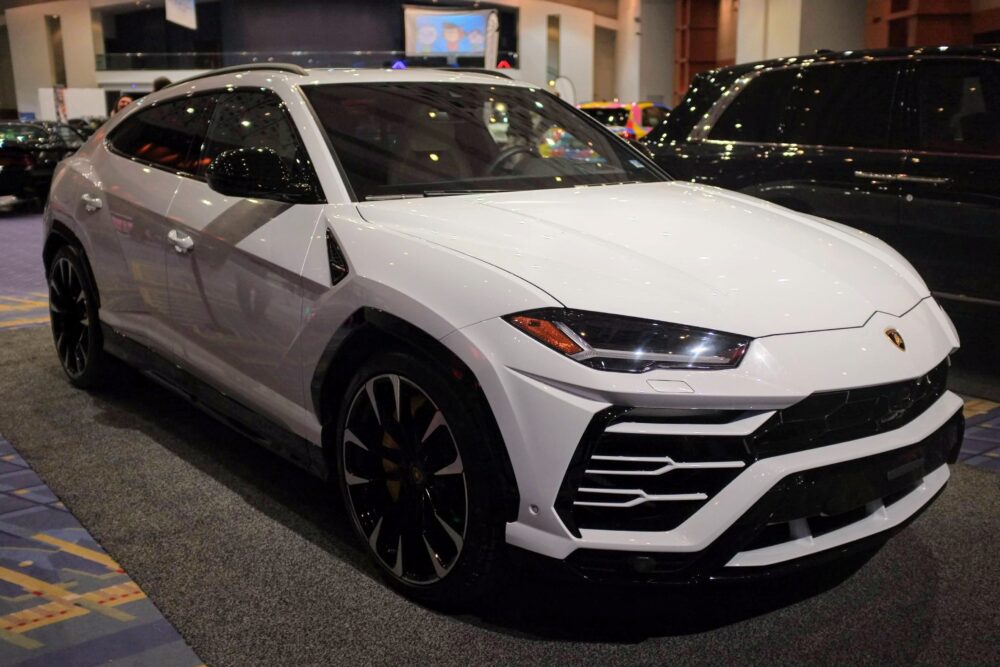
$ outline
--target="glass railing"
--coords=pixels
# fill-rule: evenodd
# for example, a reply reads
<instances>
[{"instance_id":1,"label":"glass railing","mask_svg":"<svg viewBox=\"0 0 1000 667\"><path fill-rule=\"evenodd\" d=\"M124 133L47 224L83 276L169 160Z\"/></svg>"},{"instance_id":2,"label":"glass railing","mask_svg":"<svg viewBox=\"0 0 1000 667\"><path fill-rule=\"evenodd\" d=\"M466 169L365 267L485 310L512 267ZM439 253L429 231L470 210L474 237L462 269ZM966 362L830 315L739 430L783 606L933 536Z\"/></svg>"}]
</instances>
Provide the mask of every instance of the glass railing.
<instances>
[{"instance_id":1,"label":"glass railing","mask_svg":"<svg viewBox=\"0 0 1000 667\"><path fill-rule=\"evenodd\" d=\"M288 51L284 52L189 52L167 53L106 53L96 55L96 67L98 71L119 70L171 70L214 69L228 66L255 63L291 63L307 68L331 68L448 67L484 68L484 57L458 57L407 56L399 51ZM498 67L518 68L517 53L501 51L498 55Z\"/></svg>"}]
</instances>

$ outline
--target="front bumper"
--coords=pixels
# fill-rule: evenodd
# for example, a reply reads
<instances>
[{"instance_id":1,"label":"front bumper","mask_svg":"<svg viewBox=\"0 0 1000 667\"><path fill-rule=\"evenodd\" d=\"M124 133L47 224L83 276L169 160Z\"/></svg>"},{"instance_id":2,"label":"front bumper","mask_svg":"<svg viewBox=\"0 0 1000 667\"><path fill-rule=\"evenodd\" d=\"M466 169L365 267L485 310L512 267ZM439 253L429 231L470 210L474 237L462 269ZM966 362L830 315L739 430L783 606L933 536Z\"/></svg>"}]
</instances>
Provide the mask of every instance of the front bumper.
<instances>
[{"instance_id":1,"label":"front bumper","mask_svg":"<svg viewBox=\"0 0 1000 667\"><path fill-rule=\"evenodd\" d=\"M565 482L595 417L618 408L637 408L657 416L651 422L625 425L631 435L692 436L708 450L718 449L711 441L751 435L777 413L817 393L901 383L928 375L958 344L953 328L938 305L928 298L900 317L877 312L862 328L775 336L755 340L740 368L727 371L656 371L637 375L598 372L569 360L527 338L501 320L488 320L451 334L443 341L470 365L481 384L500 427L517 480L520 502L517 520L507 524L507 541L514 546L572 564L591 554L619 552L623 561L647 554L656 562L693 562L716 550L748 516L757 516L755 508L787 479L914 446L942 429L951 432L963 401L942 389L895 427L860 435L847 429L841 438L737 459L717 452L695 458L668 457L665 472L652 463L654 475L636 474L635 492L609 491L588 494L584 501L634 507L696 503L692 510L666 522L604 526L599 521L575 525L567 513ZM848 522L817 534L807 532L809 514L783 529L788 539L761 546L752 539L732 542L716 569L765 567L792 561L884 532L913 516L945 485L949 472L942 462L909 481L904 495L894 488L864 500ZM724 463L729 475L713 487L701 489L698 474L686 481L675 463ZM896 349L884 335L887 327L897 328L906 338L907 352ZM756 522L756 530L775 533L770 519ZM740 413L738 418L703 418L720 411ZM671 478L683 483L681 489L668 490ZM654 478L667 486L652 489L649 481ZM878 500L892 494L892 504Z\"/></svg>"},{"instance_id":2,"label":"front bumper","mask_svg":"<svg viewBox=\"0 0 1000 667\"><path fill-rule=\"evenodd\" d=\"M704 580L758 577L786 570L789 563L803 564L824 556L841 555L847 548L883 541L921 512L943 489L950 475L946 463L960 445L964 422L960 408L943 426L913 445L785 475L722 534L702 551L662 553L577 549L566 562L578 574L589 580L671 583L695 582Z\"/></svg>"}]
</instances>

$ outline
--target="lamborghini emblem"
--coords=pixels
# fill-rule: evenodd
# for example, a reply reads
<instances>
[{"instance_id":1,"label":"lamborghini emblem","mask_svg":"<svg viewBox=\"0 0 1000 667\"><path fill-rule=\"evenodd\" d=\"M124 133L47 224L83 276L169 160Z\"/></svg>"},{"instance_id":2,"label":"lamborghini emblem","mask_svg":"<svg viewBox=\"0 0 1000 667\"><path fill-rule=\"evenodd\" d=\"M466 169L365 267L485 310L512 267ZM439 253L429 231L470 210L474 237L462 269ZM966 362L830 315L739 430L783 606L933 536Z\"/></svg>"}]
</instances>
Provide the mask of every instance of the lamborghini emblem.
<instances>
[{"instance_id":1,"label":"lamborghini emblem","mask_svg":"<svg viewBox=\"0 0 1000 667\"><path fill-rule=\"evenodd\" d=\"M905 351L906 347L904 339L896 329L892 328L885 329L885 334L894 345L901 351Z\"/></svg>"}]
</instances>

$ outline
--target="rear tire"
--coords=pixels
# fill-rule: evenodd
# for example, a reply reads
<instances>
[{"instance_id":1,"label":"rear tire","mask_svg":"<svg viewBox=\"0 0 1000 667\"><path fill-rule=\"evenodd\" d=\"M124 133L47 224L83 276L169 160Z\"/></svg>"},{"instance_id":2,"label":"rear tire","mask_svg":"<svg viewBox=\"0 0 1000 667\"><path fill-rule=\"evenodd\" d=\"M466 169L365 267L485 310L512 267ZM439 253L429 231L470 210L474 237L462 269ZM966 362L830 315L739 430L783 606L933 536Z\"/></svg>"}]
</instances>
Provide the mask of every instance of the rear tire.
<instances>
[{"instance_id":1,"label":"rear tire","mask_svg":"<svg viewBox=\"0 0 1000 667\"><path fill-rule=\"evenodd\" d=\"M58 357L69 382L79 388L92 388L100 385L105 376L109 361L103 350L103 340L98 310L96 289L92 284L81 251L72 246L66 245L58 249L49 265L48 281L51 327Z\"/></svg>"},{"instance_id":2,"label":"rear tire","mask_svg":"<svg viewBox=\"0 0 1000 667\"><path fill-rule=\"evenodd\" d=\"M505 520L501 512L501 475L496 454L499 444L484 423L482 406L449 375L431 363L402 352L386 352L367 360L348 383L339 412L335 437L336 474L350 519L368 554L389 584L405 594L426 603L463 606L471 604L489 591L501 569L498 563L504 552Z\"/></svg>"}]
</instances>

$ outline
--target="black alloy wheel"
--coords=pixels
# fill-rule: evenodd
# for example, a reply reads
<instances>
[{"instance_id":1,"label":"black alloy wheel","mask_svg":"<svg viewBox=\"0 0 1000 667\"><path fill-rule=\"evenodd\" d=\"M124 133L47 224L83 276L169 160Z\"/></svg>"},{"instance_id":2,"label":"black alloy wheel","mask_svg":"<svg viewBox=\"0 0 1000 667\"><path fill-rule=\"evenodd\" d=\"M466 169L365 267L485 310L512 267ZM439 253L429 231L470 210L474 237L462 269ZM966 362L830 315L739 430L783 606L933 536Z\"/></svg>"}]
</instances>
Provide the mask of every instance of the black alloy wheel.
<instances>
[{"instance_id":1,"label":"black alloy wheel","mask_svg":"<svg viewBox=\"0 0 1000 667\"><path fill-rule=\"evenodd\" d=\"M104 366L100 325L97 315L96 297L88 279L78 251L66 245L57 252L49 267L48 282L51 327L58 357L65 373L73 384L80 387L90 387L97 383Z\"/></svg>"},{"instance_id":2,"label":"black alloy wheel","mask_svg":"<svg viewBox=\"0 0 1000 667\"><path fill-rule=\"evenodd\" d=\"M419 585L434 583L446 577L461 555L468 521L468 497L463 463L452 433L442 412L422 389L408 379L395 374L383 374L371 378L358 390L351 403L343 436L343 466L348 498L353 517L375 556L394 576L407 583Z\"/></svg>"},{"instance_id":3,"label":"black alloy wheel","mask_svg":"<svg viewBox=\"0 0 1000 667\"><path fill-rule=\"evenodd\" d=\"M339 484L352 523L367 552L390 584L422 602L455 605L471 604L490 591L501 569L506 521L500 499L504 494L495 453L502 447L485 423L483 401L478 400L448 372L430 361L399 351L387 351L363 363L347 386L339 411L334 452Z\"/></svg>"}]
</instances>

